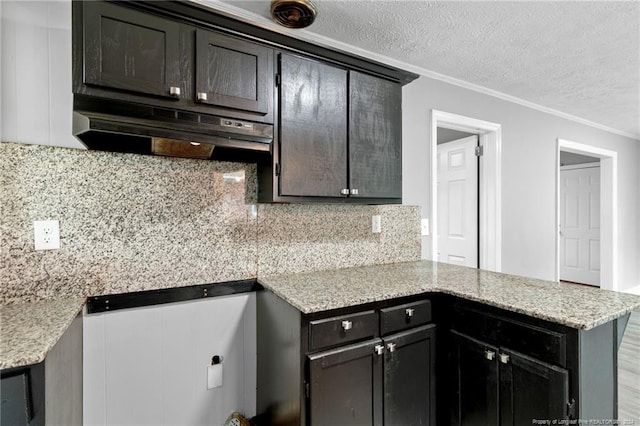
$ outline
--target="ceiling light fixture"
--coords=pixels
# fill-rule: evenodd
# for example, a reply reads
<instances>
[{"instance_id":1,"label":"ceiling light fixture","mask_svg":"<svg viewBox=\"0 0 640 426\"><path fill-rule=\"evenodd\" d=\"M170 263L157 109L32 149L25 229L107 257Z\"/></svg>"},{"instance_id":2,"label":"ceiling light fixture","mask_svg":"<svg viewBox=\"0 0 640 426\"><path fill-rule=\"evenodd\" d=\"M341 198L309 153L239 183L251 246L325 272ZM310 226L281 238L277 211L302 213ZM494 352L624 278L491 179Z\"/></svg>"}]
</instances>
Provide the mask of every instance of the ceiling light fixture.
<instances>
[{"instance_id":1,"label":"ceiling light fixture","mask_svg":"<svg viewBox=\"0 0 640 426\"><path fill-rule=\"evenodd\" d=\"M310 26L314 21L317 15L317 10L310 0L273 0L271 4L271 16L276 23L288 28L304 28Z\"/></svg>"}]
</instances>

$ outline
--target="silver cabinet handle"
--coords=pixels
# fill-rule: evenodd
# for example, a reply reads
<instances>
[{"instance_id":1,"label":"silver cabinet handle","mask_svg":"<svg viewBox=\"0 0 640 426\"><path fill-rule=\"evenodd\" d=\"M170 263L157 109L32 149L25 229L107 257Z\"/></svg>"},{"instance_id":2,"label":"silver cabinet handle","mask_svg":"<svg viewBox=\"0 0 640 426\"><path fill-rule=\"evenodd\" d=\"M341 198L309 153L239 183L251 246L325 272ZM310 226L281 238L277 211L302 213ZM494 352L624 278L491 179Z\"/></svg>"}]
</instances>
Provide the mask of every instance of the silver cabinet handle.
<instances>
[{"instance_id":1,"label":"silver cabinet handle","mask_svg":"<svg viewBox=\"0 0 640 426\"><path fill-rule=\"evenodd\" d=\"M388 343L387 346L388 351L391 353L393 353L394 352L396 348L396 344L394 343Z\"/></svg>"},{"instance_id":2,"label":"silver cabinet handle","mask_svg":"<svg viewBox=\"0 0 640 426\"><path fill-rule=\"evenodd\" d=\"M341 325L344 331L350 330L351 329L353 325L352 321L344 320L346 321L342 321Z\"/></svg>"},{"instance_id":3,"label":"silver cabinet handle","mask_svg":"<svg viewBox=\"0 0 640 426\"><path fill-rule=\"evenodd\" d=\"M342 194L340 195L349 195L349 189L341 189L340 193Z\"/></svg>"},{"instance_id":4,"label":"silver cabinet handle","mask_svg":"<svg viewBox=\"0 0 640 426\"><path fill-rule=\"evenodd\" d=\"M358 189L351 189L351 195L358 195Z\"/></svg>"},{"instance_id":5,"label":"silver cabinet handle","mask_svg":"<svg viewBox=\"0 0 640 426\"><path fill-rule=\"evenodd\" d=\"M181 93L181 91L180 87L172 86L171 86L169 90L170 95L173 97L180 97Z\"/></svg>"},{"instance_id":6,"label":"silver cabinet handle","mask_svg":"<svg viewBox=\"0 0 640 426\"><path fill-rule=\"evenodd\" d=\"M494 360L495 358L496 353L493 351L486 350L485 353L485 355L486 359L490 360Z\"/></svg>"},{"instance_id":7,"label":"silver cabinet handle","mask_svg":"<svg viewBox=\"0 0 640 426\"><path fill-rule=\"evenodd\" d=\"M207 101L207 98L208 96L206 92L198 92L197 95L197 101L199 102L203 102Z\"/></svg>"},{"instance_id":8,"label":"silver cabinet handle","mask_svg":"<svg viewBox=\"0 0 640 426\"><path fill-rule=\"evenodd\" d=\"M415 309L413 308L407 308L405 311L407 317L413 317L415 313Z\"/></svg>"},{"instance_id":9,"label":"silver cabinet handle","mask_svg":"<svg viewBox=\"0 0 640 426\"><path fill-rule=\"evenodd\" d=\"M510 358L509 355L505 354L500 354L500 362L504 364L506 364L508 363Z\"/></svg>"},{"instance_id":10,"label":"silver cabinet handle","mask_svg":"<svg viewBox=\"0 0 640 426\"><path fill-rule=\"evenodd\" d=\"M383 345L376 345L374 348L374 353L378 355L382 355L383 354L385 349Z\"/></svg>"}]
</instances>

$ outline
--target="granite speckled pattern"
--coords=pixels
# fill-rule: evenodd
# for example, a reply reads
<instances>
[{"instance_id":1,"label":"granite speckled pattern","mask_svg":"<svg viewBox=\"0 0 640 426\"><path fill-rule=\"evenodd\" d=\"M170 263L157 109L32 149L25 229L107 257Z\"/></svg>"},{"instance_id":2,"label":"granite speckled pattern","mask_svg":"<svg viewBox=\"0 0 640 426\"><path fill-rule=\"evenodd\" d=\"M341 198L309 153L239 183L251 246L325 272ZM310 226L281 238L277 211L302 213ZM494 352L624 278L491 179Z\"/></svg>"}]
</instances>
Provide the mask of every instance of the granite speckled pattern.
<instances>
[{"instance_id":1,"label":"granite speckled pattern","mask_svg":"<svg viewBox=\"0 0 640 426\"><path fill-rule=\"evenodd\" d=\"M258 275L297 273L387 263L419 260L421 247L420 232L420 207L395 205L383 206L349 205L262 205L258 205ZM376 234L371 233L371 219L373 215L381 215L382 233Z\"/></svg>"},{"instance_id":2,"label":"granite speckled pattern","mask_svg":"<svg viewBox=\"0 0 640 426\"><path fill-rule=\"evenodd\" d=\"M4 305L0 305L0 369L12 368L35 364L42 362L47 354L57 342L81 310L84 303L84 298L65 298Z\"/></svg>"},{"instance_id":3,"label":"granite speckled pattern","mask_svg":"<svg viewBox=\"0 0 640 426\"><path fill-rule=\"evenodd\" d=\"M416 260L420 259L420 208L411 206L317 205L257 205L257 177L255 164L232 163L80 150L46 146L0 143L0 278L0 303L18 303L24 301L76 296L103 295L255 278L259 274L291 273ZM57 218L60 222L61 250L34 251L32 221ZM371 234L371 217L374 213L382 216L382 234Z\"/></svg>"},{"instance_id":4,"label":"granite speckled pattern","mask_svg":"<svg viewBox=\"0 0 640 426\"><path fill-rule=\"evenodd\" d=\"M301 274L258 276L259 283L305 314L423 293L444 293L578 329L591 329L640 308L640 296L610 291L579 285L553 282L428 261L419 261L382 265L378 265Z\"/></svg>"},{"instance_id":5,"label":"granite speckled pattern","mask_svg":"<svg viewBox=\"0 0 640 426\"><path fill-rule=\"evenodd\" d=\"M253 278L257 276L257 257L255 205L247 204L255 201L256 174L255 165L100 152L8 143L0 143L0 257L2 284L0 299L1 303L71 296L107 294ZM60 223L61 250L37 251L33 249L33 220L59 219Z\"/></svg>"}]
</instances>

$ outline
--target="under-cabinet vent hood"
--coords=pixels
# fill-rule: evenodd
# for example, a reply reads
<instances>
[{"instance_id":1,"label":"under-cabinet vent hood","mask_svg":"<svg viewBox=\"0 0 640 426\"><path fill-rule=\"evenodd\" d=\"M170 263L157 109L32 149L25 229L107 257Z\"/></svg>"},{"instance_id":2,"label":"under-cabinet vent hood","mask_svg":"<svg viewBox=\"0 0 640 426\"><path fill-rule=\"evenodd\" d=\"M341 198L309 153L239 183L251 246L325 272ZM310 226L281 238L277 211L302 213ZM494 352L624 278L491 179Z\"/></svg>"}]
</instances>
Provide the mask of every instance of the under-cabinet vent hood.
<instances>
[{"instance_id":1,"label":"under-cabinet vent hood","mask_svg":"<svg viewBox=\"0 0 640 426\"><path fill-rule=\"evenodd\" d=\"M89 149L123 152L233 161L254 162L270 153L273 131L272 125L139 104L76 95L74 99L73 134Z\"/></svg>"}]
</instances>

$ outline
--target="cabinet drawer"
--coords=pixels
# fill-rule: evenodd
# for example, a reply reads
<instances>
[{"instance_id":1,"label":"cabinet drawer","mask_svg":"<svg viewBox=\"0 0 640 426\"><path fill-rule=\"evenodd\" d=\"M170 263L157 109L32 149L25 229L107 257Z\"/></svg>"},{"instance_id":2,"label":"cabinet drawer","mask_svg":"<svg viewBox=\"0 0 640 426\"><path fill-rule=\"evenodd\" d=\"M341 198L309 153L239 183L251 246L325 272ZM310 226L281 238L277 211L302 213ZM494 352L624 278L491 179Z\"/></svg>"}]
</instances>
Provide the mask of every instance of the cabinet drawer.
<instances>
[{"instance_id":1,"label":"cabinet drawer","mask_svg":"<svg viewBox=\"0 0 640 426\"><path fill-rule=\"evenodd\" d=\"M428 300L421 301L387 308L381 310L381 334L385 335L409 328L425 324L432 320L432 315L431 302Z\"/></svg>"},{"instance_id":2,"label":"cabinet drawer","mask_svg":"<svg viewBox=\"0 0 640 426\"><path fill-rule=\"evenodd\" d=\"M365 312L323 319L309 322L309 350L312 351L372 337L377 335L378 327L378 314L374 311L365 311Z\"/></svg>"},{"instance_id":3,"label":"cabinet drawer","mask_svg":"<svg viewBox=\"0 0 640 426\"><path fill-rule=\"evenodd\" d=\"M566 334L539 326L500 316L481 313L472 309L457 308L455 312L454 324L455 328L471 336L479 338L500 346L505 346L549 363L566 367Z\"/></svg>"},{"instance_id":4,"label":"cabinet drawer","mask_svg":"<svg viewBox=\"0 0 640 426\"><path fill-rule=\"evenodd\" d=\"M501 346L506 346L511 349L519 351L543 361L560 366L566 367L566 335L562 333L515 321L500 321L499 330L501 341Z\"/></svg>"}]
</instances>

